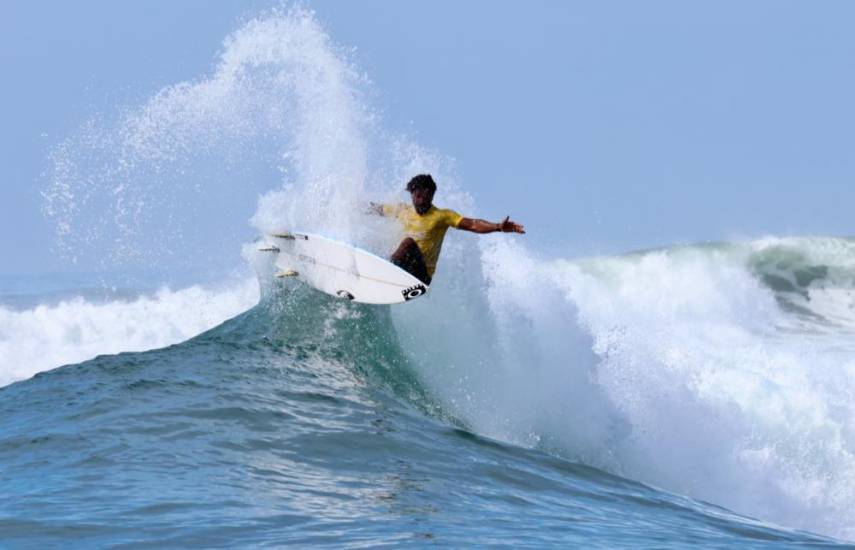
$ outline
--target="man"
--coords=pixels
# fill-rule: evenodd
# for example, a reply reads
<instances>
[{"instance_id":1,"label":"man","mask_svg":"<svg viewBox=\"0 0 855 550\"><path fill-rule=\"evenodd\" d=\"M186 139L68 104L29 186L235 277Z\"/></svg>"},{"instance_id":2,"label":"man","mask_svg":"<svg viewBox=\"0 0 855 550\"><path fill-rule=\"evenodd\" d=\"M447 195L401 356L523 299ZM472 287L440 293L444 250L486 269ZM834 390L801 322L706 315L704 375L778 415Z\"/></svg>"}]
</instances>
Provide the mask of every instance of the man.
<instances>
[{"instance_id":1,"label":"man","mask_svg":"<svg viewBox=\"0 0 855 550\"><path fill-rule=\"evenodd\" d=\"M401 203L393 205L371 203L372 210L379 215L396 217L403 225L405 236L389 260L429 286L435 271L443 240L448 227L452 227L477 233L506 232L525 233L524 228L507 217L501 222L494 223L483 220L464 217L450 209L440 209L432 204L437 185L430 174L421 174L411 179L405 188L411 193L412 206Z\"/></svg>"}]
</instances>

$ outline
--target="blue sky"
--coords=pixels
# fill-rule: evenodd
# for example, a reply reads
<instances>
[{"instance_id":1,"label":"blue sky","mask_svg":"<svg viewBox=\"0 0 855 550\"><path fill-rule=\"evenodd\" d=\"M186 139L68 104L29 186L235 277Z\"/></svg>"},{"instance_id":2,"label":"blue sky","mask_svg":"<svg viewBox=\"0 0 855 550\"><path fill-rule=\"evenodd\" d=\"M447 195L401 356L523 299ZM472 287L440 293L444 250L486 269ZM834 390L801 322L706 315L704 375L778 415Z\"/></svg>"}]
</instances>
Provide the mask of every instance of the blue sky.
<instances>
[{"instance_id":1,"label":"blue sky","mask_svg":"<svg viewBox=\"0 0 855 550\"><path fill-rule=\"evenodd\" d=\"M529 242L559 254L597 254L685 242L790 234L850 235L855 197L855 76L854 4L842 1L666 2L344 2L307 2L337 44L355 50L351 57L372 80L387 129L412 134L422 144L456 159L466 189L477 201L479 215L494 219L509 213L527 226ZM211 68L224 37L244 19L273 2L156 1L135 3L88 1L73 3L12 1L0 8L0 180L0 273L36 273L68 269L51 251L52 231L40 212L40 176L47 167L46 152L90 116L141 103L163 86L200 76Z\"/></svg>"}]
</instances>

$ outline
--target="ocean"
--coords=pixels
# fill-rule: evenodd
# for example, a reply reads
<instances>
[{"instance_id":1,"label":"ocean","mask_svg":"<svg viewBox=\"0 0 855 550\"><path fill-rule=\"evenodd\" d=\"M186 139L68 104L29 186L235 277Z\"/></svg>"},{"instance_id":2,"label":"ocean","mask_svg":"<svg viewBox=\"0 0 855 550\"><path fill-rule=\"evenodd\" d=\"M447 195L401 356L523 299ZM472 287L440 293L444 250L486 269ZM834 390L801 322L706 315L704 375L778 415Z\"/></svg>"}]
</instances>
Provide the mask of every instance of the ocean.
<instances>
[{"instance_id":1,"label":"ocean","mask_svg":"<svg viewBox=\"0 0 855 550\"><path fill-rule=\"evenodd\" d=\"M453 160L385 127L370 81L307 9L279 7L248 19L226 39L210 72L156 91L140 103L99 113L50 149L42 192L44 213L54 226L56 254L73 267L66 273L0 277L0 548L509 547L680 548L852 546L855 524L855 239L827 236L781 236L692 244L597 256L556 253L537 246L536 234L476 236L450 230L429 295L401 306L365 306L325 296L294 280L278 281L252 241L260 234L291 228L324 234L386 255L399 237L388 221L367 215L364 202L401 200L403 183L414 173L430 172L440 184L436 203L470 214L479 210Z\"/></svg>"},{"instance_id":2,"label":"ocean","mask_svg":"<svg viewBox=\"0 0 855 550\"><path fill-rule=\"evenodd\" d=\"M483 247L495 270L481 294L460 305L469 288L452 285L446 269L429 296L403 306L365 306L327 297L295 281L279 282L260 275L214 288L191 287L130 296L82 298L76 285L70 295L31 307L4 286L0 339L4 386L0 391L0 465L4 489L0 502L0 536L4 547L90 547L441 546L752 547L842 545L852 534L851 386L855 240L816 238L669 248L614 257L538 262L510 245Z\"/></svg>"}]
</instances>

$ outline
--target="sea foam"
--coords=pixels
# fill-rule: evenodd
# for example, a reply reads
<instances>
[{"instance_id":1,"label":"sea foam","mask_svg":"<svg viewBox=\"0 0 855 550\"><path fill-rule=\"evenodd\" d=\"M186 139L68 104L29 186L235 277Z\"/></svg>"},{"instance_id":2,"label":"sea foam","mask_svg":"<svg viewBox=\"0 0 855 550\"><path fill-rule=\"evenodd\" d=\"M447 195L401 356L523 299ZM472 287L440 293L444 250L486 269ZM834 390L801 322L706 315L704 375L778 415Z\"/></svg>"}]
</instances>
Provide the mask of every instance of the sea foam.
<instances>
[{"instance_id":1,"label":"sea foam","mask_svg":"<svg viewBox=\"0 0 855 550\"><path fill-rule=\"evenodd\" d=\"M833 238L773 239L713 246L685 246L622 256L577 260L543 259L515 243L496 241L483 250L490 323L497 327L496 353L485 347L486 363L464 361L461 376L469 383L470 405L461 408L478 430L505 440L538 447L635 479L774 522L849 538L855 537L852 499L855 492L855 408L850 397L855 393L855 357L852 271L853 241ZM437 385L434 390L458 401L454 392Z\"/></svg>"},{"instance_id":2,"label":"sea foam","mask_svg":"<svg viewBox=\"0 0 855 550\"><path fill-rule=\"evenodd\" d=\"M30 309L18 310L0 307L0 386L32 376L36 373L70 363L76 363L104 354L154 349L182 342L250 308L258 299L258 286L255 280L249 280L215 289L194 286L178 290L162 289L154 293L127 300L97 302L79 298L71 298L52 305L40 305Z\"/></svg>"}]
</instances>

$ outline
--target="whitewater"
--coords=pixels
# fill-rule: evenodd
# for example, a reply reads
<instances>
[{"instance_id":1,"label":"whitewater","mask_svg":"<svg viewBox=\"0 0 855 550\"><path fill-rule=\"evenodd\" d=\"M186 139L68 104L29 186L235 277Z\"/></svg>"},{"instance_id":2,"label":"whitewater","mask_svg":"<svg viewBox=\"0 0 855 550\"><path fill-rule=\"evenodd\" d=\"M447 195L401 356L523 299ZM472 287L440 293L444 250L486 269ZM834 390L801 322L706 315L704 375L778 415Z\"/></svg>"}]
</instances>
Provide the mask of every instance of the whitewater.
<instances>
[{"instance_id":1,"label":"whitewater","mask_svg":"<svg viewBox=\"0 0 855 550\"><path fill-rule=\"evenodd\" d=\"M475 216L479 211L453 161L383 127L367 79L308 10L278 8L247 21L226 39L212 72L163 89L136 106L99 114L52 150L43 193L45 214L55 223L58 250L75 263L107 269L149 267L159 273L144 285L126 281L124 292L82 292L77 281L0 285L0 465L5 490L0 498L0 539L10 546L141 546L153 540L167 547L305 545L494 545L632 547L843 545L855 538L855 359L855 240L822 236L780 237L673 246L604 257L556 258L539 251L534 240L449 232L429 297L400 307L361 306L325 297L296 282L276 280L251 240L260 233L297 227L353 242L381 254L396 242L393 228L359 208L367 200L400 200L403 183L414 173L431 172L439 183L438 203ZM162 284L163 274L190 266L223 275L221 281L179 286Z\"/></svg>"}]
</instances>

